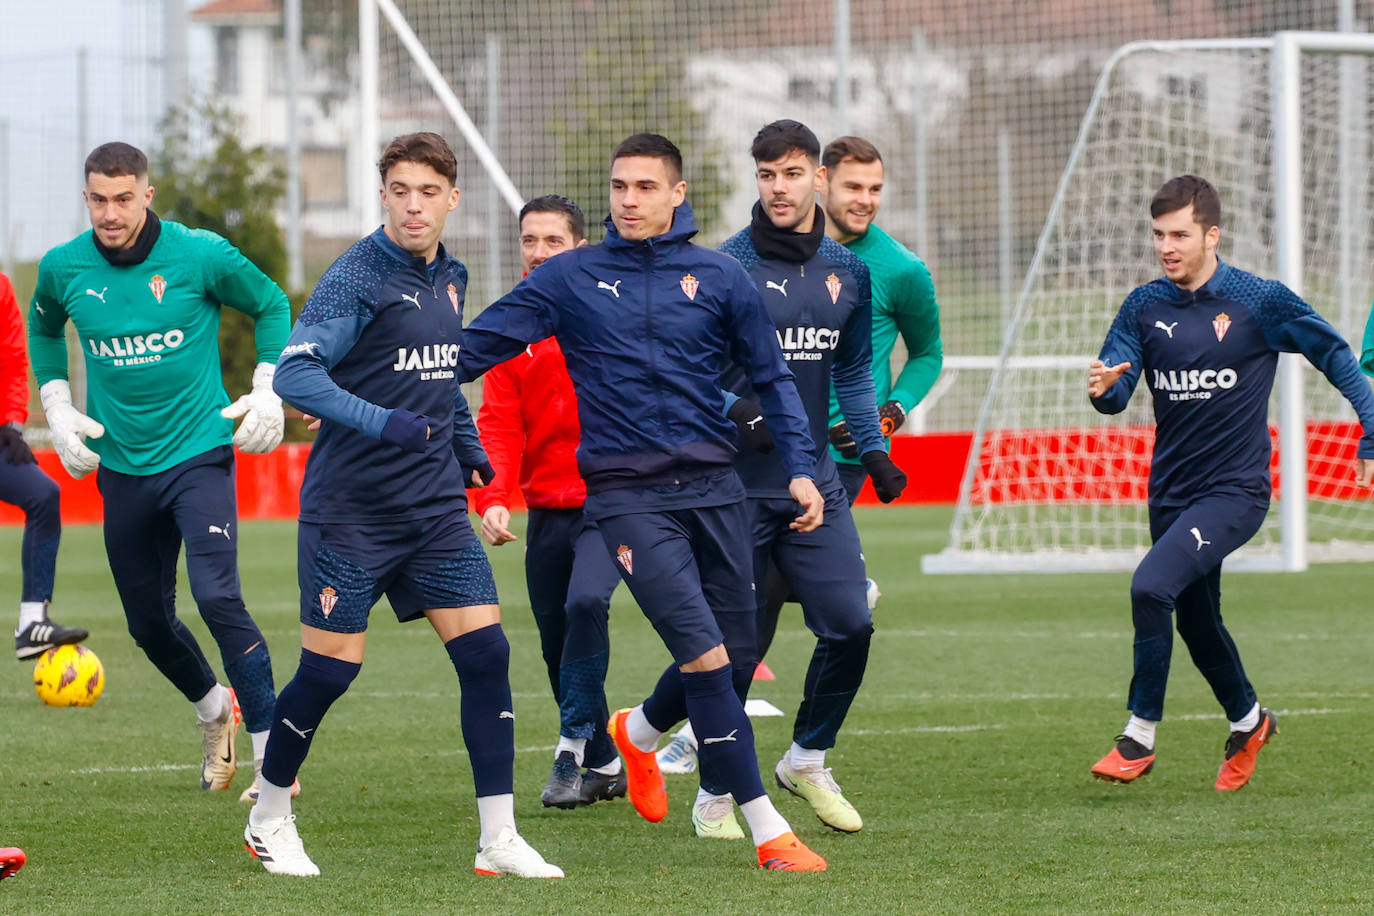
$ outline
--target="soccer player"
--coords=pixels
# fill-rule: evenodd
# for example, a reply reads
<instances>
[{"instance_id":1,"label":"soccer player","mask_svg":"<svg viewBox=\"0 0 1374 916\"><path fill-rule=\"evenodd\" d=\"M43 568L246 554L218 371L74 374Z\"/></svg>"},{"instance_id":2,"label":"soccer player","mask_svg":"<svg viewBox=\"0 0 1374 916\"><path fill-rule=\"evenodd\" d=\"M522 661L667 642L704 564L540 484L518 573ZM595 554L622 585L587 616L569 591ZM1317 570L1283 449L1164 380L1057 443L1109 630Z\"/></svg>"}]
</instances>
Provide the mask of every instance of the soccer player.
<instances>
[{"instance_id":1,"label":"soccer player","mask_svg":"<svg viewBox=\"0 0 1374 916\"><path fill-rule=\"evenodd\" d=\"M879 208L884 181L884 164L874 144L857 136L844 136L827 143L820 159L825 170L820 192L827 218L826 233L860 257L869 268L872 285L872 371L884 436L891 437L903 424L908 413L923 399L938 378L942 363L939 311L931 275L924 261L873 223ZM856 499L868 475L837 399L832 395L830 410L832 454L851 502ZM892 350L899 335L907 351L906 361L894 380L892 370Z\"/></svg>"},{"instance_id":2,"label":"soccer player","mask_svg":"<svg viewBox=\"0 0 1374 916\"><path fill-rule=\"evenodd\" d=\"M653 751L664 730L689 717L715 774L739 803L752 832L760 865L769 869L822 870L827 863L798 840L762 788L751 727L731 676L755 664L750 534L742 484L733 468L735 426L726 418L719 378L728 360L744 367L783 454L788 493L801 507L791 524L801 532L816 529L824 516L803 408L757 291L737 260L690 243L696 232L677 147L659 134L640 133L623 140L612 156L607 239L549 260L470 323L459 358L463 379L473 378L546 336L557 336L574 384L581 424L578 465L589 489L585 508L639 605L675 659L644 704L614 713L609 728L625 761L629 796L636 809L651 822L665 817L668 799Z\"/></svg>"},{"instance_id":3,"label":"soccer player","mask_svg":"<svg viewBox=\"0 0 1374 916\"><path fill-rule=\"evenodd\" d=\"M338 258L316 286L292 331L274 383L280 396L323 422L311 450L302 484L298 553L302 647L299 668L276 702L259 798L244 829L245 844L271 874L317 876L320 870L305 852L295 826L290 790L326 711L343 694L360 671L370 610L384 593L400 621L428 619L452 660L461 686L460 719L476 791L480 833L474 869L477 873L559 878L563 871L548 863L516 832L513 798L514 718L509 679L509 645L503 631L491 568L467 518L465 485L479 486L493 477L456 377L467 270L440 243L446 217L459 204L456 157L442 136L426 132L395 137L378 161L385 223Z\"/></svg>"},{"instance_id":4,"label":"soccer player","mask_svg":"<svg viewBox=\"0 0 1374 916\"><path fill-rule=\"evenodd\" d=\"M825 235L826 218L815 197L824 176L820 144L809 127L790 119L767 124L756 134L751 149L759 195L749 227L728 238L720 249L741 262L759 288L808 415L815 445L816 485L826 500L823 524L810 532L791 531L792 502L787 492L787 474L777 456L745 448L734 463L745 486L752 515L756 588L760 614L775 620L785 593L767 588L770 569L775 567L802 605L806 622L817 638L793 732L793 743L773 769L778 785L809 802L822 822L841 832L857 832L863 819L845 798L825 761L863 679L873 630L861 547L845 491L826 448L831 382L880 496L886 503L899 495L907 480L887 455L873 394L869 273L862 260ZM699 837L741 838L730 798L703 765L702 785L692 814ZM747 404L754 400L748 383L729 371L726 385ZM747 689L751 677L736 680Z\"/></svg>"},{"instance_id":5,"label":"soccer player","mask_svg":"<svg viewBox=\"0 0 1374 916\"><path fill-rule=\"evenodd\" d=\"M281 289L222 237L158 217L150 207L154 197L145 154L128 144L113 141L97 147L86 159L84 196L93 229L48 252L41 261L29 318L30 352L55 450L65 469L77 479L95 470L104 505L104 543L131 635L159 671L194 705L203 731L201 788L227 790L238 766L234 741L241 716L251 737L255 763L262 758L275 699L268 645L245 607L238 578L233 444L250 453L267 453L281 441L284 413L270 382L290 324L289 303ZM218 336L222 304L252 317L258 360L250 392L230 404L222 383ZM219 682L194 637L175 614L177 560L184 540L191 593L218 647L233 693ZM89 414L80 412L71 401L65 328L69 319L75 326L86 366Z\"/></svg>"},{"instance_id":6,"label":"soccer player","mask_svg":"<svg viewBox=\"0 0 1374 916\"><path fill-rule=\"evenodd\" d=\"M552 772L540 798L545 807L573 808L626 794L622 763L605 728L609 715L604 690L609 654L608 613L611 596L620 579L593 522L585 517L586 487L577 470L575 452L580 436L575 394L557 339L549 338L531 345L521 354L492 368L485 376L477 425L496 477L491 485L474 492L473 507L481 518L481 535L495 547L518 539L510 530L512 482L518 481L529 511L525 555L526 581L552 691L560 707L560 731ZM528 201L519 215L521 259L526 274L556 254L586 244L584 214L573 200L550 194Z\"/></svg>"},{"instance_id":7,"label":"soccer player","mask_svg":"<svg viewBox=\"0 0 1374 916\"><path fill-rule=\"evenodd\" d=\"M1171 613L1194 662L1231 722L1215 787L1219 792L1240 789L1252 778L1259 750L1278 732L1275 714L1260 704L1220 613L1220 576L1223 559L1251 538L1265 518L1271 491L1267 409L1279 352L1302 352L1353 405L1363 426L1354 473L1363 487L1374 480L1374 399L1344 338L1300 298L1277 281L1267 281L1220 261L1217 255L1222 210L1216 190L1205 179L1186 174L1166 182L1150 202L1154 248L1165 275L1134 290L1124 301L1088 374L1089 402L1101 413L1123 411L1143 373L1151 390L1156 423L1148 502L1152 546L1134 573L1130 593L1134 627L1134 669L1127 704L1132 713L1114 748L1091 768L1095 778L1126 784L1150 772L1156 759L1156 726L1161 719L1172 648Z\"/></svg>"},{"instance_id":8,"label":"soccer player","mask_svg":"<svg viewBox=\"0 0 1374 916\"><path fill-rule=\"evenodd\" d=\"M64 626L49 619L48 610L53 593L56 561L61 533L59 485L37 466L35 457L23 437L29 394L27 378L28 361L17 301L10 279L0 272L0 500L15 505L26 514L21 553L21 595L18 626L15 632L15 652L20 660L30 659L57 645L80 643L89 635L85 629Z\"/></svg>"}]
</instances>

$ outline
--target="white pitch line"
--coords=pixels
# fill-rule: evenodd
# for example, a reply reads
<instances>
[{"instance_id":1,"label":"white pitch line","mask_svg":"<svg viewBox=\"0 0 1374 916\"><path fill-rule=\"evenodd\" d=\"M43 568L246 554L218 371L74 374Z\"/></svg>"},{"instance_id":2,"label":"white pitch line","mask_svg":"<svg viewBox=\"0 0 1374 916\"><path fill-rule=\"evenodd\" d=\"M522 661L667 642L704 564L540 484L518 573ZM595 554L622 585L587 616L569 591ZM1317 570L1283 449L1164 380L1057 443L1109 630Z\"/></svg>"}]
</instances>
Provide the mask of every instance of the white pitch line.
<instances>
[{"instance_id":1,"label":"white pitch line","mask_svg":"<svg viewBox=\"0 0 1374 916\"><path fill-rule=\"evenodd\" d=\"M1091 631L1069 632L1042 630L966 630L944 629L888 629L880 626L875 632L875 638L942 638L965 639L1082 639L1087 640L1108 639L1115 640L1133 638L1133 633L1126 631ZM1349 635L1328 633L1285 633L1272 638L1291 641L1312 641L1349 640Z\"/></svg>"},{"instance_id":2,"label":"white pitch line","mask_svg":"<svg viewBox=\"0 0 1374 916\"><path fill-rule=\"evenodd\" d=\"M844 733L848 735L877 736L886 736L923 733L957 733L1007 729L1024 726L1034 725L1038 726L1043 723L1026 721L1018 723L980 723L961 725L916 726L896 729L846 729ZM1317 709L1286 709L1274 710L1275 715L1279 717L1311 715L1322 715L1343 714L1351 711L1340 709L1321 708ZM1225 720L1224 715L1217 713L1207 714L1187 714L1166 717L1165 721Z\"/></svg>"},{"instance_id":3,"label":"white pitch line","mask_svg":"<svg viewBox=\"0 0 1374 916\"><path fill-rule=\"evenodd\" d=\"M188 770L200 769L200 764L154 764L149 765L118 767L94 767L69 770L69 773L75 775L103 774L131 774ZM434 751L420 751L418 756L466 756L467 752L462 748L447 748ZM555 745L515 748L515 753L548 753L555 749Z\"/></svg>"}]
</instances>

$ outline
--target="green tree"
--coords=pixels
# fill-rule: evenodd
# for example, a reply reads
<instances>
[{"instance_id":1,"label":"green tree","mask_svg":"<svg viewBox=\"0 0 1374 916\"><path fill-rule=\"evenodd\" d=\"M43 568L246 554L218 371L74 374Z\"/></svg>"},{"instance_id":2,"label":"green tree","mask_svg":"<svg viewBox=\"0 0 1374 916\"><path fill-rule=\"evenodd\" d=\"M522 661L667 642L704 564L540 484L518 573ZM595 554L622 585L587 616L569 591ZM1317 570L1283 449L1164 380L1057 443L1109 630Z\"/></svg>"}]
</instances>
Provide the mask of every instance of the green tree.
<instances>
[{"instance_id":1,"label":"green tree","mask_svg":"<svg viewBox=\"0 0 1374 916\"><path fill-rule=\"evenodd\" d=\"M285 194L285 174L265 147L245 147L238 138L239 120L230 110L211 101L201 101L171 113L162 123L163 144L150 158L151 181L156 189L153 208L160 216L222 235L273 280L282 285L286 272L286 250L274 210ZM232 308L221 310L220 347L225 386L232 394L247 391L257 359L251 319Z\"/></svg>"}]
</instances>

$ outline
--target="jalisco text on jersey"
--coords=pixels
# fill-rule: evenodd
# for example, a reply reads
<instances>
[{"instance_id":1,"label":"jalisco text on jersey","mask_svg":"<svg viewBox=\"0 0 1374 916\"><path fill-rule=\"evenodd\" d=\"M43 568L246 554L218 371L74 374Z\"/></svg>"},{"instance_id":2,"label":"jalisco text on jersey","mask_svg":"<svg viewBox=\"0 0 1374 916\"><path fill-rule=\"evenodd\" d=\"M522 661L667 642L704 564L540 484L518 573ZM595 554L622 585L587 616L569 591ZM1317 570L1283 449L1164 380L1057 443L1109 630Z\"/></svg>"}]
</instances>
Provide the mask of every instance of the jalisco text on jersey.
<instances>
[{"instance_id":1,"label":"jalisco text on jersey","mask_svg":"<svg viewBox=\"0 0 1374 916\"><path fill-rule=\"evenodd\" d=\"M141 355L145 353L159 353L167 349L174 349L183 343L186 334L180 329L175 328L165 331L156 332L146 335L136 335L102 339L88 338L89 353L97 357L127 357Z\"/></svg>"},{"instance_id":2,"label":"jalisco text on jersey","mask_svg":"<svg viewBox=\"0 0 1374 916\"><path fill-rule=\"evenodd\" d=\"M1153 388L1158 391L1194 391L1232 388L1237 384L1238 376L1234 369L1229 367L1216 370L1211 369L1167 370L1153 369Z\"/></svg>"}]
</instances>

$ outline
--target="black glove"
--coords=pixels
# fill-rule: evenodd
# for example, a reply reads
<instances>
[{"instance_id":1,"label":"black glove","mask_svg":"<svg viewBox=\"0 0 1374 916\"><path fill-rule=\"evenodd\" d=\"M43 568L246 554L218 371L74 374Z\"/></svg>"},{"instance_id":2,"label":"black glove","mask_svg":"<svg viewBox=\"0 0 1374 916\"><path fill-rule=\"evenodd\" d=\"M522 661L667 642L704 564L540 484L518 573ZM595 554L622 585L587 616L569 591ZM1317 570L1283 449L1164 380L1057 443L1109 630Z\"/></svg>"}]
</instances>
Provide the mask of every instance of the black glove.
<instances>
[{"instance_id":1,"label":"black glove","mask_svg":"<svg viewBox=\"0 0 1374 916\"><path fill-rule=\"evenodd\" d=\"M426 450L429 433L429 421L427 417L404 409L399 408L392 411L382 429L380 439L410 452L422 452Z\"/></svg>"},{"instance_id":2,"label":"black glove","mask_svg":"<svg viewBox=\"0 0 1374 916\"><path fill-rule=\"evenodd\" d=\"M842 421L829 428L829 438L831 443L840 453L844 458L853 459L858 457L858 447L852 435L846 422Z\"/></svg>"},{"instance_id":3,"label":"black glove","mask_svg":"<svg viewBox=\"0 0 1374 916\"><path fill-rule=\"evenodd\" d=\"M486 461L479 465L469 466L460 461L460 465L463 475L465 487L470 489L488 486L495 478L496 474L490 462ZM475 471L481 483L475 485L472 481L472 476Z\"/></svg>"},{"instance_id":4,"label":"black glove","mask_svg":"<svg viewBox=\"0 0 1374 916\"><path fill-rule=\"evenodd\" d=\"M752 399L741 398L727 411L727 417L736 424L741 444L765 454L773 451L775 447L774 439L763 415L761 404Z\"/></svg>"},{"instance_id":5,"label":"black glove","mask_svg":"<svg viewBox=\"0 0 1374 916\"><path fill-rule=\"evenodd\" d=\"M907 476L900 470L885 451L876 450L864 453L861 462L872 479L875 491L882 503L890 503L902 493L908 482Z\"/></svg>"},{"instance_id":6,"label":"black glove","mask_svg":"<svg viewBox=\"0 0 1374 916\"><path fill-rule=\"evenodd\" d=\"M890 400L878 408L878 413L882 434L886 437L891 437L903 424L907 416L906 412L896 400Z\"/></svg>"},{"instance_id":7,"label":"black glove","mask_svg":"<svg viewBox=\"0 0 1374 916\"><path fill-rule=\"evenodd\" d=\"M23 465L36 463L36 459L27 443L23 439L22 430L10 424L0 425L0 454L5 462L11 465Z\"/></svg>"}]
</instances>

